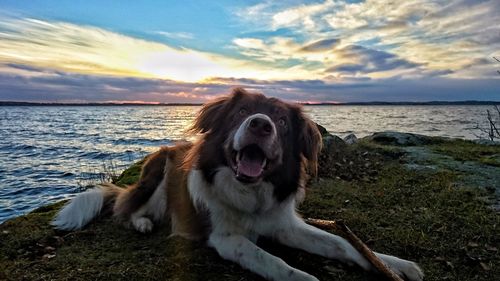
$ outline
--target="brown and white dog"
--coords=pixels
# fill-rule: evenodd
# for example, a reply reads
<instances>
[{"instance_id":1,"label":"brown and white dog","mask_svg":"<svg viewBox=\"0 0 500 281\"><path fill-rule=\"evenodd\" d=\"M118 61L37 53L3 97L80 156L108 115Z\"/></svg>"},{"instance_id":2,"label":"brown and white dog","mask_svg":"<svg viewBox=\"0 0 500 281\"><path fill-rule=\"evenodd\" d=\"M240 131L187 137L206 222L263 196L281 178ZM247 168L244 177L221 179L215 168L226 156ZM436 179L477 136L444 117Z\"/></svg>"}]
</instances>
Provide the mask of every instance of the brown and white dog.
<instances>
[{"instance_id":1,"label":"brown and white dog","mask_svg":"<svg viewBox=\"0 0 500 281\"><path fill-rule=\"evenodd\" d=\"M296 213L296 206L303 199L307 174L315 175L317 168L317 157L321 144L321 137L315 124L305 116L300 107L240 89L235 89L230 96L224 97L203 106L192 128L192 132L201 134L200 139L194 143L180 143L171 147L165 147L147 158L138 184L125 189L106 184L77 196L62 209L52 223L58 229L73 230L82 228L104 209L112 207L113 214L140 232L150 232L154 223L170 221L173 234L193 239L204 239L224 258L232 261L270 280L318 280L313 276L290 266L281 259L266 252L254 244L259 236L270 237L283 244L350 264L355 264L367 270L373 270L369 262L344 239L306 224ZM423 280L423 273L415 263L387 255L376 254L398 274L410 280Z\"/></svg>"}]
</instances>

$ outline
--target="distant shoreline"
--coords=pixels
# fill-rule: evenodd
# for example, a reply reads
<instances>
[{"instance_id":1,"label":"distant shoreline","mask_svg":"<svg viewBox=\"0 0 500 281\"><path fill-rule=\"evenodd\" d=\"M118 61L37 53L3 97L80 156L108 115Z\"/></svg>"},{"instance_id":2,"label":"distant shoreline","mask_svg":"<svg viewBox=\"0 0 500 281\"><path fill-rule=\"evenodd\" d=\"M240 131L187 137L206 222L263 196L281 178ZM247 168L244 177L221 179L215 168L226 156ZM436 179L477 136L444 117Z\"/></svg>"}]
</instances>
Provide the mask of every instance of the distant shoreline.
<instances>
[{"instance_id":1,"label":"distant shoreline","mask_svg":"<svg viewBox=\"0 0 500 281\"><path fill-rule=\"evenodd\" d=\"M358 102L336 103L299 103L308 106L371 106L375 105L388 106L417 106L450 105L500 105L500 101L440 101L418 102ZM144 103L61 103L53 102L55 103L33 102L5 101L0 101L0 106L201 106L203 103L160 103L156 104Z\"/></svg>"}]
</instances>

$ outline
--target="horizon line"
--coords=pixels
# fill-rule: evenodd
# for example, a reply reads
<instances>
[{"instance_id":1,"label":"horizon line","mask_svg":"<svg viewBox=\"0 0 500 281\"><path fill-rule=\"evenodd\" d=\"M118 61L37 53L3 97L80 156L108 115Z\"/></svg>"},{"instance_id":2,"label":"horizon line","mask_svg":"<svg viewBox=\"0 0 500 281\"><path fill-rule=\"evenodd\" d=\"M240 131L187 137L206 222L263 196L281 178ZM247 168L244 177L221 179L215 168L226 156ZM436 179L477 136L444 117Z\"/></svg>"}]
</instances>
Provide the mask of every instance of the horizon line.
<instances>
[{"instance_id":1,"label":"horizon line","mask_svg":"<svg viewBox=\"0 0 500 281\"><path fill-rule=\"evenodd\" d=\"M469 100L443 101L436 100L432 101L380 101L358 102L317 102L319 103L311 102L291 102L306 106L334 106L357 105L500 105L500 101L494 101L490 100L486 101L478 100ZM4 101L0 100L0 106L200 106L205 103L154 103L146 102L142 103L134 102L59 102L37 102L15 101Z\"/></svg>"}]
</instances>

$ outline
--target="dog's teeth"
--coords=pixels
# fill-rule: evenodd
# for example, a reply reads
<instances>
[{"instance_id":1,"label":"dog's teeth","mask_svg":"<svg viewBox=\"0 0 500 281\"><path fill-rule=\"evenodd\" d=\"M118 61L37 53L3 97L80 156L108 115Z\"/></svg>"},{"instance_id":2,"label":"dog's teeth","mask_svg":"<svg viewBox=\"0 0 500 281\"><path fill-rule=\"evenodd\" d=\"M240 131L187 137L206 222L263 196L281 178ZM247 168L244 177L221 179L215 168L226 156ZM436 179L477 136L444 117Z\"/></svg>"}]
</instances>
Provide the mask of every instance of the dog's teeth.
<instances>
[{"instance_id":1,"label":"dog's teeth","mask_svg":"<svg viewBox=\"0 0 500 281\"><path fill-rule=\"evenodd\" d=\"M267 158L264 158L264 159L261 165L262 168L265 168L267 164Z\"/></svg>"},{"instance_id":2,"label":"dog's teeth","mask_svg":"<svg viewBox=\"0 0 500 281\"><path fill-rule=\"evenodd\" d=\"M238 151L236 156L236 160L239 161L241 160L241 155L240 151Z\"/></svg>"}]
</instances>

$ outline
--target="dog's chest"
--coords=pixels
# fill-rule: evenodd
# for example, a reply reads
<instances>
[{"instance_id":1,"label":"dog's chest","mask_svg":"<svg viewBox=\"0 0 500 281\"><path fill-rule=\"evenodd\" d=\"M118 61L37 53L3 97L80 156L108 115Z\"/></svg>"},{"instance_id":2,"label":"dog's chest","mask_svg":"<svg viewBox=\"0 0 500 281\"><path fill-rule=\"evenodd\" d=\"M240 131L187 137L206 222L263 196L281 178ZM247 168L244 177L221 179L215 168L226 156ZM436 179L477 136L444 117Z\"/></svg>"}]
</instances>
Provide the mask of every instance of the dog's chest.
<instances>
[{"instance_id":1,"label":"dog's chest","mask_svg":"<svg viewBox=\"0 0 500 281\"><path fill-rule=\"evenodd\" d=\"M249 229L260 228L259 225L266 225L275 223L277 215L281 211L282 205L277 202L273 195L274 187L272 184L266 182L255 185L246 185L241 183L234 179L233 172L228 168L219 168L212 185L205 181L201 172L197 170L191 171L188 177L188 189L194 204L198 208L203 208L209 211L211 218L212 224L225 225L232 228Z\"/></svg>"}]
</instances>

